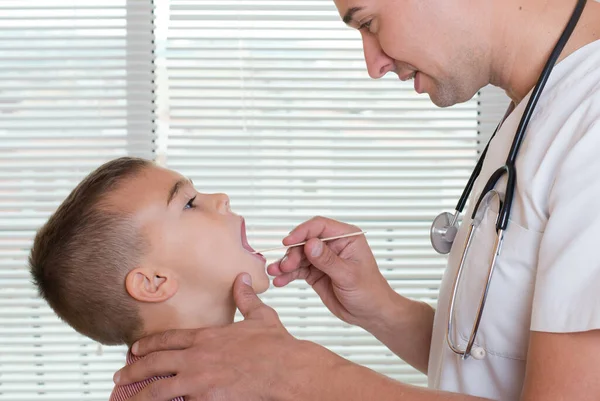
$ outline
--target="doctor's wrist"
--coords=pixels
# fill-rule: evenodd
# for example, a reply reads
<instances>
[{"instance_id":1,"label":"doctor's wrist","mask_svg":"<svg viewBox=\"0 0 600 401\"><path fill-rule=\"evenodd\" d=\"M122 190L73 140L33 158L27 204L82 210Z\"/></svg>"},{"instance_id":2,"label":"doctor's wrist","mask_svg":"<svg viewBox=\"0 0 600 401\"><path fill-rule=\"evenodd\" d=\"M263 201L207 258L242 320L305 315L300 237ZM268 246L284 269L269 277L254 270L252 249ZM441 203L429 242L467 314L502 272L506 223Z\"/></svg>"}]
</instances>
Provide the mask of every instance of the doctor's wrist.
<instances>
[{"instance_id":1,"label":"doctor's wrist","mask_svg":"<svg viewBox=\"0 0 600 401\"><path fill-rule=\"evenodd\" d=\"M384 308L378 318L371 323L366 329L393 352L402 359L420 371L426 373L428 369L428 364L435 311L431 306L424 302L413 300L398 295L393 298L388 306Z\"/></svg>"},{"instance_id":2,"label":"doctor's wrist","mask_svg":"<svg viewBox=\"0 0 600 401\"><path fill-rule=\"evenodd\" d=\"M410 314L414 314L414 306L412 301L396 292L390 287L389 291L380 295L380 300L377 308L375 308L368 318L360 322L359 326L377 337L380 334L393 331L396 332L400 326L406 325L402 322L405 320L410 321Z\"/></svg>"}]
</instances>

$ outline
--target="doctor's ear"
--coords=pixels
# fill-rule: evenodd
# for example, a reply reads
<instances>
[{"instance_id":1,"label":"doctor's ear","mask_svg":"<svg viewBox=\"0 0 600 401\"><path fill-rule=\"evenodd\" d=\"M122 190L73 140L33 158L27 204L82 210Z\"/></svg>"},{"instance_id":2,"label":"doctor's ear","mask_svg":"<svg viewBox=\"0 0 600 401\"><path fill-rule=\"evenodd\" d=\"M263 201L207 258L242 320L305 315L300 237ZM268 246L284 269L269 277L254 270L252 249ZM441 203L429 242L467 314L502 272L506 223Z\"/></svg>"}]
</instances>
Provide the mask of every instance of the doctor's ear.
<instances>
[{"instance_id":1,"label":"doctor's ear","mask_svg":"<svg viewBox=\"0 0 600 401\"><path fill-rule=\"evenodd\" d=\"M155 303L167 301L177 292L178 284L170 272L159 272L155 269L139 267L127 273L125 285L128 293L132 298L142 302Z\"/></svg>"}]
</instances>

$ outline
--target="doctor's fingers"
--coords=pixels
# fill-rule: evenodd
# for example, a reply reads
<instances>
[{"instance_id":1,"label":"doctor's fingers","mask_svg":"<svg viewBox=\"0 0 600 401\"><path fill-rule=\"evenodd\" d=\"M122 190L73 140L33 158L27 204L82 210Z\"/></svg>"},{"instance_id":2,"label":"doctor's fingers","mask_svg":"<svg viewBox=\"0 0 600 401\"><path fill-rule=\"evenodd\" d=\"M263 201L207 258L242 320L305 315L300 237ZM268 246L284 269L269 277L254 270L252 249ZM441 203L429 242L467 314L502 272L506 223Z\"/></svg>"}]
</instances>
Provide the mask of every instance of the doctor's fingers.
<instances>
[{"instance_id":1,"label":"doctor's fingers","mask_svg":"<svg viewBox=\"0 0 600 401\"><path fill-rule=\"evenodd\" d=\"M325 274L332 277L336 282L343 283L348 281L352 275L351 269L346 260L340 257L338 253L343 247L347 239L338 240L338 243L324 243L315 239L310 239L304 247L300 247L289 249L287 255L280 261L268 267L269 274L277 276L274 281L274 285L279 286L284 286L297 279L304 279L311 285L317 281ZM315 254L309 256L307 253Z\"/></svg>"},{"instance_id":2,"label":"doctor's fingers","mask_svg":"<svg viewBox=\"0 0 600 401\"><path fill-rule=\"evenodd\" d=\"M137 356L144 356L157 351L182 350L189 348L197 344L202 344L216 337L220 337L224 328L218 327L194 329L176 329L170 330L160 333L152 334L142 338L135 343L132 348L132 352Z\"/></svg>"},{"instance_id":3,"label":"doctor's fingers","mask_svg":"<svg viewBox=\"0 0 600 401\"><path fill-rule=\"evenodd\" d=\"M329 237L347 234L360 231L358 227L328 218L317 216L301 224L292 230L288 236L283 239L283 245L290 245L305 241L312 238L320 238Z\"/></svg>"},{"instance_id":4,"label":"doctor's fingers","mask_svg":"<svg viewBox=\"0 0 600 401\"><path fill-rule=\"evenodd\" d=\"M326 274L312 266L306 266L289 273L284 273L273 280L273 284L277 287L282 287L296 280L304 280L311 286L322 278Z\"/></svg>"},{"instance_id":5,"label":"doctor's fingers","mask_svg":"<svg viewBox=\"0 0 600 401\"><path fill-rule=\"evenodd\" d=\"M170 401L180 397L184 398L187 401L220 401L225 400L223 390L210 385L210 376L205 377L199 376L190 377L182 376L174 376L152 382L139 393L127 401Z\"/></svg>"},{"instance_id":6,"label":"doctor's fingers","mask_svg":"<svg viewBox=\"0 0 600 401\"><path fill-rule=\"evenodd\" d=\"M183 351L160 351L149 354L140 360L126 366L117 372L114 377L115 384L120 385L125 385L142 381L154 377L163 377L178 374L180 370L184 368L186 363L185 355Z\"/></svg>"},{"instance_id":7,"label":"doctor's fingers","mask_svg":"<svg viewBox=\"0 0 600 401\"><path fill-rule=\"evenodd\" d=\"M188 401L245 401L259 399L248 394L248 391L243 391L232 389L235 385L224 386L218 374L207 373L202 375L175 376L155 381L150 384L134 397L128 399L128 401L170 401L180 397Z\"/></svg>"},{"instance_id":8,"label":"doctor's fingers","mask_svg":"<svg viewBox=\"0 0 600 401\"><path fill-rule=\"evenodd\" d=\"M285 256L281 259L273 263L268 266L267 271L270 275L275 276L279 276L286 273L289 273L302 268L303 267L308 267L310 263L305 256L301 247L288 249Z\"/></svg>"},{"instance_id":9,"label":"doctor's fingers","mask_svg":"<svg viewBox=\"0 0 600 401\"><path fill-rule=\"evenodd\" d=\"M154 381L133 397L128 399L130 401L169 401L179 397L183 397L188 394L185 390L185 381L181 380L180 375Z\"/></svg>"},{"instance_id":10,"label":"doctor's fingers","mask_svg":"<svg viewBox=\"0 0 600 401\"><path fill-rule=\"evenodd\" d=\"M301 268L309 266L310 264L305 254L302 246L290 248L284 257L281 261L280 266L281 272L288 273Z\"/></svg>"}]
</instances>

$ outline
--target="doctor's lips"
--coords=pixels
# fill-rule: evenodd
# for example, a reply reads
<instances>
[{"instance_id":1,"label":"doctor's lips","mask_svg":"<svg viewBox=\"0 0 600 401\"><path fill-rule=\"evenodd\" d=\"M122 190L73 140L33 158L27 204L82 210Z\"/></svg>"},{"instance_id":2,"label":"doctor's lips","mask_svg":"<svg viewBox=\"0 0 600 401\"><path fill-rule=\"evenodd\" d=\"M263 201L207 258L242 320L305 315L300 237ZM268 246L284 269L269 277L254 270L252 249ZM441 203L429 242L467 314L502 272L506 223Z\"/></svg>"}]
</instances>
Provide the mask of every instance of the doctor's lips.
<instances>
[{"instance_id":1,"label":"doctor's lips","mask_svg":"<svg viewBox=\"0 0 600 401\"><path fill-rule=\"evenodd\" d=\"M261 254L256 252L250 245L248 242L246 232L246 226L245 221L242 217L241 226L241 239L242 247L249 252L264 262L266 262L266 258Z\"/></svg>"},{"instance_id":2,"label":"doctor's lips","mask_svg":"<svg viewBox=\"0 0 600 401\"><path fill-rule=\"evenodd\" d=\"M413 72L401 74L403 75L398 74L399 79L402 81L407 81L415 78L416 75L418 71L411 71Z\"/></svg>"}]
</instances>

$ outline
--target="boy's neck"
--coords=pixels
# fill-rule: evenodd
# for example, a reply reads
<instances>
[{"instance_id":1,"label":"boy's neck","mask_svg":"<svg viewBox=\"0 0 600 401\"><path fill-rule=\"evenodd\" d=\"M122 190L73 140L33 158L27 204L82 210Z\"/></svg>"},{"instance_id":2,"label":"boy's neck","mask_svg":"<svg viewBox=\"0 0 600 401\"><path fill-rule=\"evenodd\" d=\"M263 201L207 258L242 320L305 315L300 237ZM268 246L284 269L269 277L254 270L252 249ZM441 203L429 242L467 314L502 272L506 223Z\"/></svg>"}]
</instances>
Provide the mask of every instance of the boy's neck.
<instances>
[{"instance_id":1,"label":"boy's neck","mask_svg":"<svg viewBox=\"0 0 600 401\"><path fill-rule=\"evenodd\" d=\"M188 302L179 305L175 304L171 305L167 303L159 304L145 304L140 307L140 311L144 325L144 331L132 341L134 342L149 335L162 333L169 330L182 329L193 329L223 326L233 323L236 309L233 298L218 302L198 302Z\"/></svg>"}]
</instances>

